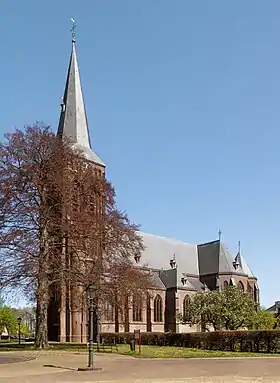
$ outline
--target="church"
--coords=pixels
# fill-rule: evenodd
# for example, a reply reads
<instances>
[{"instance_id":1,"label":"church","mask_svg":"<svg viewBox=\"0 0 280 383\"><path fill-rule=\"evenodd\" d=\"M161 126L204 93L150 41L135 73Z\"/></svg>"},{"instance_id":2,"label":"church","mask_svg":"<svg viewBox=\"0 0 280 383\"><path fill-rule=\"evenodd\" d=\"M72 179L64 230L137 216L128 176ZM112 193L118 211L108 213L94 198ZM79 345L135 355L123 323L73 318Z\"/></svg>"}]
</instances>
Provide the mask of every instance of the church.
<instances>
[{"instance_id":1,"label":"church","mask_svg":"<svg viewBox=\"0 0 280 383\"><path fill-rule=\"evenodd\" d=\"M259 290L257 280L245 260L240 249L234 257L230 254L220 238L211 242L199 244L191 244L145 233L141 233L145 248L140 258L135 260L135 267L149 270L152 276L154 289L141 308L129 307L127 315L128 321L122 323L122 318L116 318L114 307L105 303L101 311L100 324L101 332L132 332L137 329L143 332L162 332L167 331L180 332L201 331L200 327L179 323L178 314L186 312L190 297L198 291L221 290L229 286L235 286L251 294L255 302L259 305ZM79 149L98 171L105 176L105 165L91 146L89 132L77 58L75 37L72 37L72 49L63 99L61 105L61 111L58 128L58 135L70 139L75 147ZM49 308L48 319L48 336L50 341L87 342L88 336L87 314L71 310L71 303L65 301L61 296L58 300L54 295Z\"/></svg>"}]
</instances>

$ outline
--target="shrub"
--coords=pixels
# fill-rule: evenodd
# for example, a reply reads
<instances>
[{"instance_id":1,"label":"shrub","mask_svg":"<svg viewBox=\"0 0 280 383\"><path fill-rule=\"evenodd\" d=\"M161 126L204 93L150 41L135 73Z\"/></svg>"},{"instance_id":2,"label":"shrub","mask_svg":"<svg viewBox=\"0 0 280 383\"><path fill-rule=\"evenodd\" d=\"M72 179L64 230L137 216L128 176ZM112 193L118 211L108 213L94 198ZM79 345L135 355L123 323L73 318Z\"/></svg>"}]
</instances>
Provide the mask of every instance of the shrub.
<instances>
[{"instance_id":1,"label":"shrub","mask_svg":"<svg viewBox=\"0 0 280 383\"><path fill-rule=\"evenodd\" d=\"M260 331L226 331L204 332L200 333L196 332L192 333L141 333L141 342L144 345L159 346L172 346L194 348L209 350L232 351L251 352L274 353L280 353L280 330L262 330ZM129 344L134 337L134 333L103 333L101 338L105 341L114 342L118 344Z\"/></svg>"}]
</instances>

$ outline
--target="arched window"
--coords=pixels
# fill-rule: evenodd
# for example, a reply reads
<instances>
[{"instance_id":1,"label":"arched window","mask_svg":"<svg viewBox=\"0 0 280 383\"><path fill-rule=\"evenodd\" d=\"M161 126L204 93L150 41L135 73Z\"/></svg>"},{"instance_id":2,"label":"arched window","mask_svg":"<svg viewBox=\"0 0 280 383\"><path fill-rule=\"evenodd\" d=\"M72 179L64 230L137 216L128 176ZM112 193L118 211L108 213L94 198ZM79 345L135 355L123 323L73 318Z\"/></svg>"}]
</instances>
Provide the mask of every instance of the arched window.
<instances>
[{"instance_id":1,"label":"arched window","mask_svg":"<svg viewBox=\"0 0 280 383\"><path fill-rule=\"evenodd\" d=\"M154 322L162 322L163 315L162 304L162 298L158 295L157 295L154 300Z\"/></svg>"},{"instance_id":2,"label":"arched window","mask_svg":"<svg viewBox=\"0 0 280 383\"><path fill-rule=\"evenodd\" d=\"M73 212L78 212L79 208L79 185L77 181L76 180L73 184L72 195L72 208Z\"/></svg>"},{"instance_id":3,"label":"arched window","mask_svg":"<svg viewBox=\"0 0 280 383\"><path fill-rule=\"evenodd\" d=\"M185 321L188 321L189 319L189 309L190 299L189 295L187 295L184 297L183 304L183 316Z\"/></svg>"},{"instance_id":4,"label":"arched window","mask_svg":"<svg viewBox=\"0 0 280 383\"><path fill-rule=\"evenodd\" d=\"M136 322L142 322L142 303L140 299L135 299L134 297L133 302L133 321Z\"/></svg>"},{"instance_id":5,"label":"arched window","mask_svg":"<svg viewBox=\"0 0 280 383\"><path fill-rule=\"evenodd\" d=\"M247 282L247 293L251 295L252 296L253 295L253 291L251 285L250 286L249 282Z\"/></svg>"},{"instance_id":6,"label":"arched window","mask_svg":"<svg viewBox=\"0 0 280 383\"><path fill-rule=\"evenodd\" d=\"M104 315L105 321L115 322L114 321L114 309L113 305L109 302L107 302L109 301L105 302L104 309Z\"/></svg>"},{"instance_id":7,"label":"arched window","mask_svg":"<svg viewBox=\"0 0 280 383\"><path fill-rule=\"evenodd\" d=\"M224 281L224 289L227 289L229 285L227 281Z\"/></svg>"},{"instance_id":8,"label":"arched window","mask_svg":"<svg viewBox=\"0 0 280 383\"><path fill-rule=\"evenodd\" d=\"M95 196L93 192L89 195L89 199L88 197L89 201L88 201L89 203L89 210L90 212L94 212L95 210Z\"/></svg>"},{"instance_id":9,"label":"arched window","mask_svg":"<svg viewBox=\"0 0 280 383\"><path fill-rule=\"evenodd\" d=\"M237 287L240 291L244 292L244 286L242 282L240 281L239 280Z\"/></svg>"}]
</instances>

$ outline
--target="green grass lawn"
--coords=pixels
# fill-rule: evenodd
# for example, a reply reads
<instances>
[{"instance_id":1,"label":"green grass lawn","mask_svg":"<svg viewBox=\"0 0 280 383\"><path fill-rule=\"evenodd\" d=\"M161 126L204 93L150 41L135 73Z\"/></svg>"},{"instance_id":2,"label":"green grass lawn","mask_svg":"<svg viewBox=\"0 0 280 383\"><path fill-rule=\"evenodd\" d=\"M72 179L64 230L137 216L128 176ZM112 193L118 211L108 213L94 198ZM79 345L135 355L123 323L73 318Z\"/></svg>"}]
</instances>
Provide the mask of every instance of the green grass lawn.
<instances>
[{"instance_id":1,"label":"green grass lawn","mask_svg":"<svg viewBox=\"0 0 280 383\"><path fill-rule=\"evenodd\" d=\"M158 346L141 346L141 351L140 355L137 345L135 353L130 351L130 345L118 345L118 351L113 347L112 352L122 355L129 355L142 358L189 358L234 357L259 357L280 356L280 354L253 353L245 352L244 353L238 352L214 351L209 350L191 349L187 348L166 346L162 347ZM62 352L81 353L87 353L87 346L85 345L61 343L52 343L50 349L41 351L54 352L58 351ZM0 353L3 351L25 351L33 349L33 345L29 343L18 345L10 343L11 344L0 344ZM111 353L111 348L106 346L105 351L107 353ZM97 348L95 344L94 351L97 352ZM101 354L105 352L102 349Z\"/></svg>"},{"instance_id":2,"label":"green grass lawn","mask_svg":"<svg viewBox=\"0 0 280 383\"><path fill-rule=\"evenodd\" d=\"M247 353L235 352L205 350L185 348L181 347L174 347L166 346L162 347L158 346L142 346L140 355L137 347L135 353L131 353L129 346L125 345L120 345L118 352L120 354L127 355L131 355L136 357L151 358L192 358L231 357L253 357L276 356L280 356L280 354Z\"/></svg>"}]
</instances>

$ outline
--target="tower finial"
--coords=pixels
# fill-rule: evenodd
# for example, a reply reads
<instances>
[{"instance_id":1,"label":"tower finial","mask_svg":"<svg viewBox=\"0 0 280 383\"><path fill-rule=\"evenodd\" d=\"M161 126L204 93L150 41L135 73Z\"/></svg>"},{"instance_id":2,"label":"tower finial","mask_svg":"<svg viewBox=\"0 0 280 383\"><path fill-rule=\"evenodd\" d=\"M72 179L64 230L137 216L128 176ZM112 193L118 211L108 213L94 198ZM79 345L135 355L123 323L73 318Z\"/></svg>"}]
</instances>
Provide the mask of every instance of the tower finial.
<instances>
[{"instance_id":1,"label":"tower finial","mask_svg":"<svg viewBox=\"0 0 280 383\"><path fill-rule=\"evenodd\" d=\"M238 253L240 253L241 249L241 243L239 239L238 244Z\"/></svg>"},{"instance_id":2,"label":"tower finial","mask_svg":"<svg viewBox=\"0 0 280 383\"><path fill-rule=\"evenodd\" d=\"M218 234L219 242L221 240L221 236L222 234L221 229L219 229Z\"/></svg>"},{"instance_id":3,"label":"tower finial","mask_svg":"<svg viewBox=\"0 0 280 383\"><path fill-rule=\"evenodd\" d=\"M72 26L72 27L70 31L72 32L72 42L75 42L76 32L75 33L76 27L76 22L74 18L71 18Z\"/></svg>"}]
</instances>

